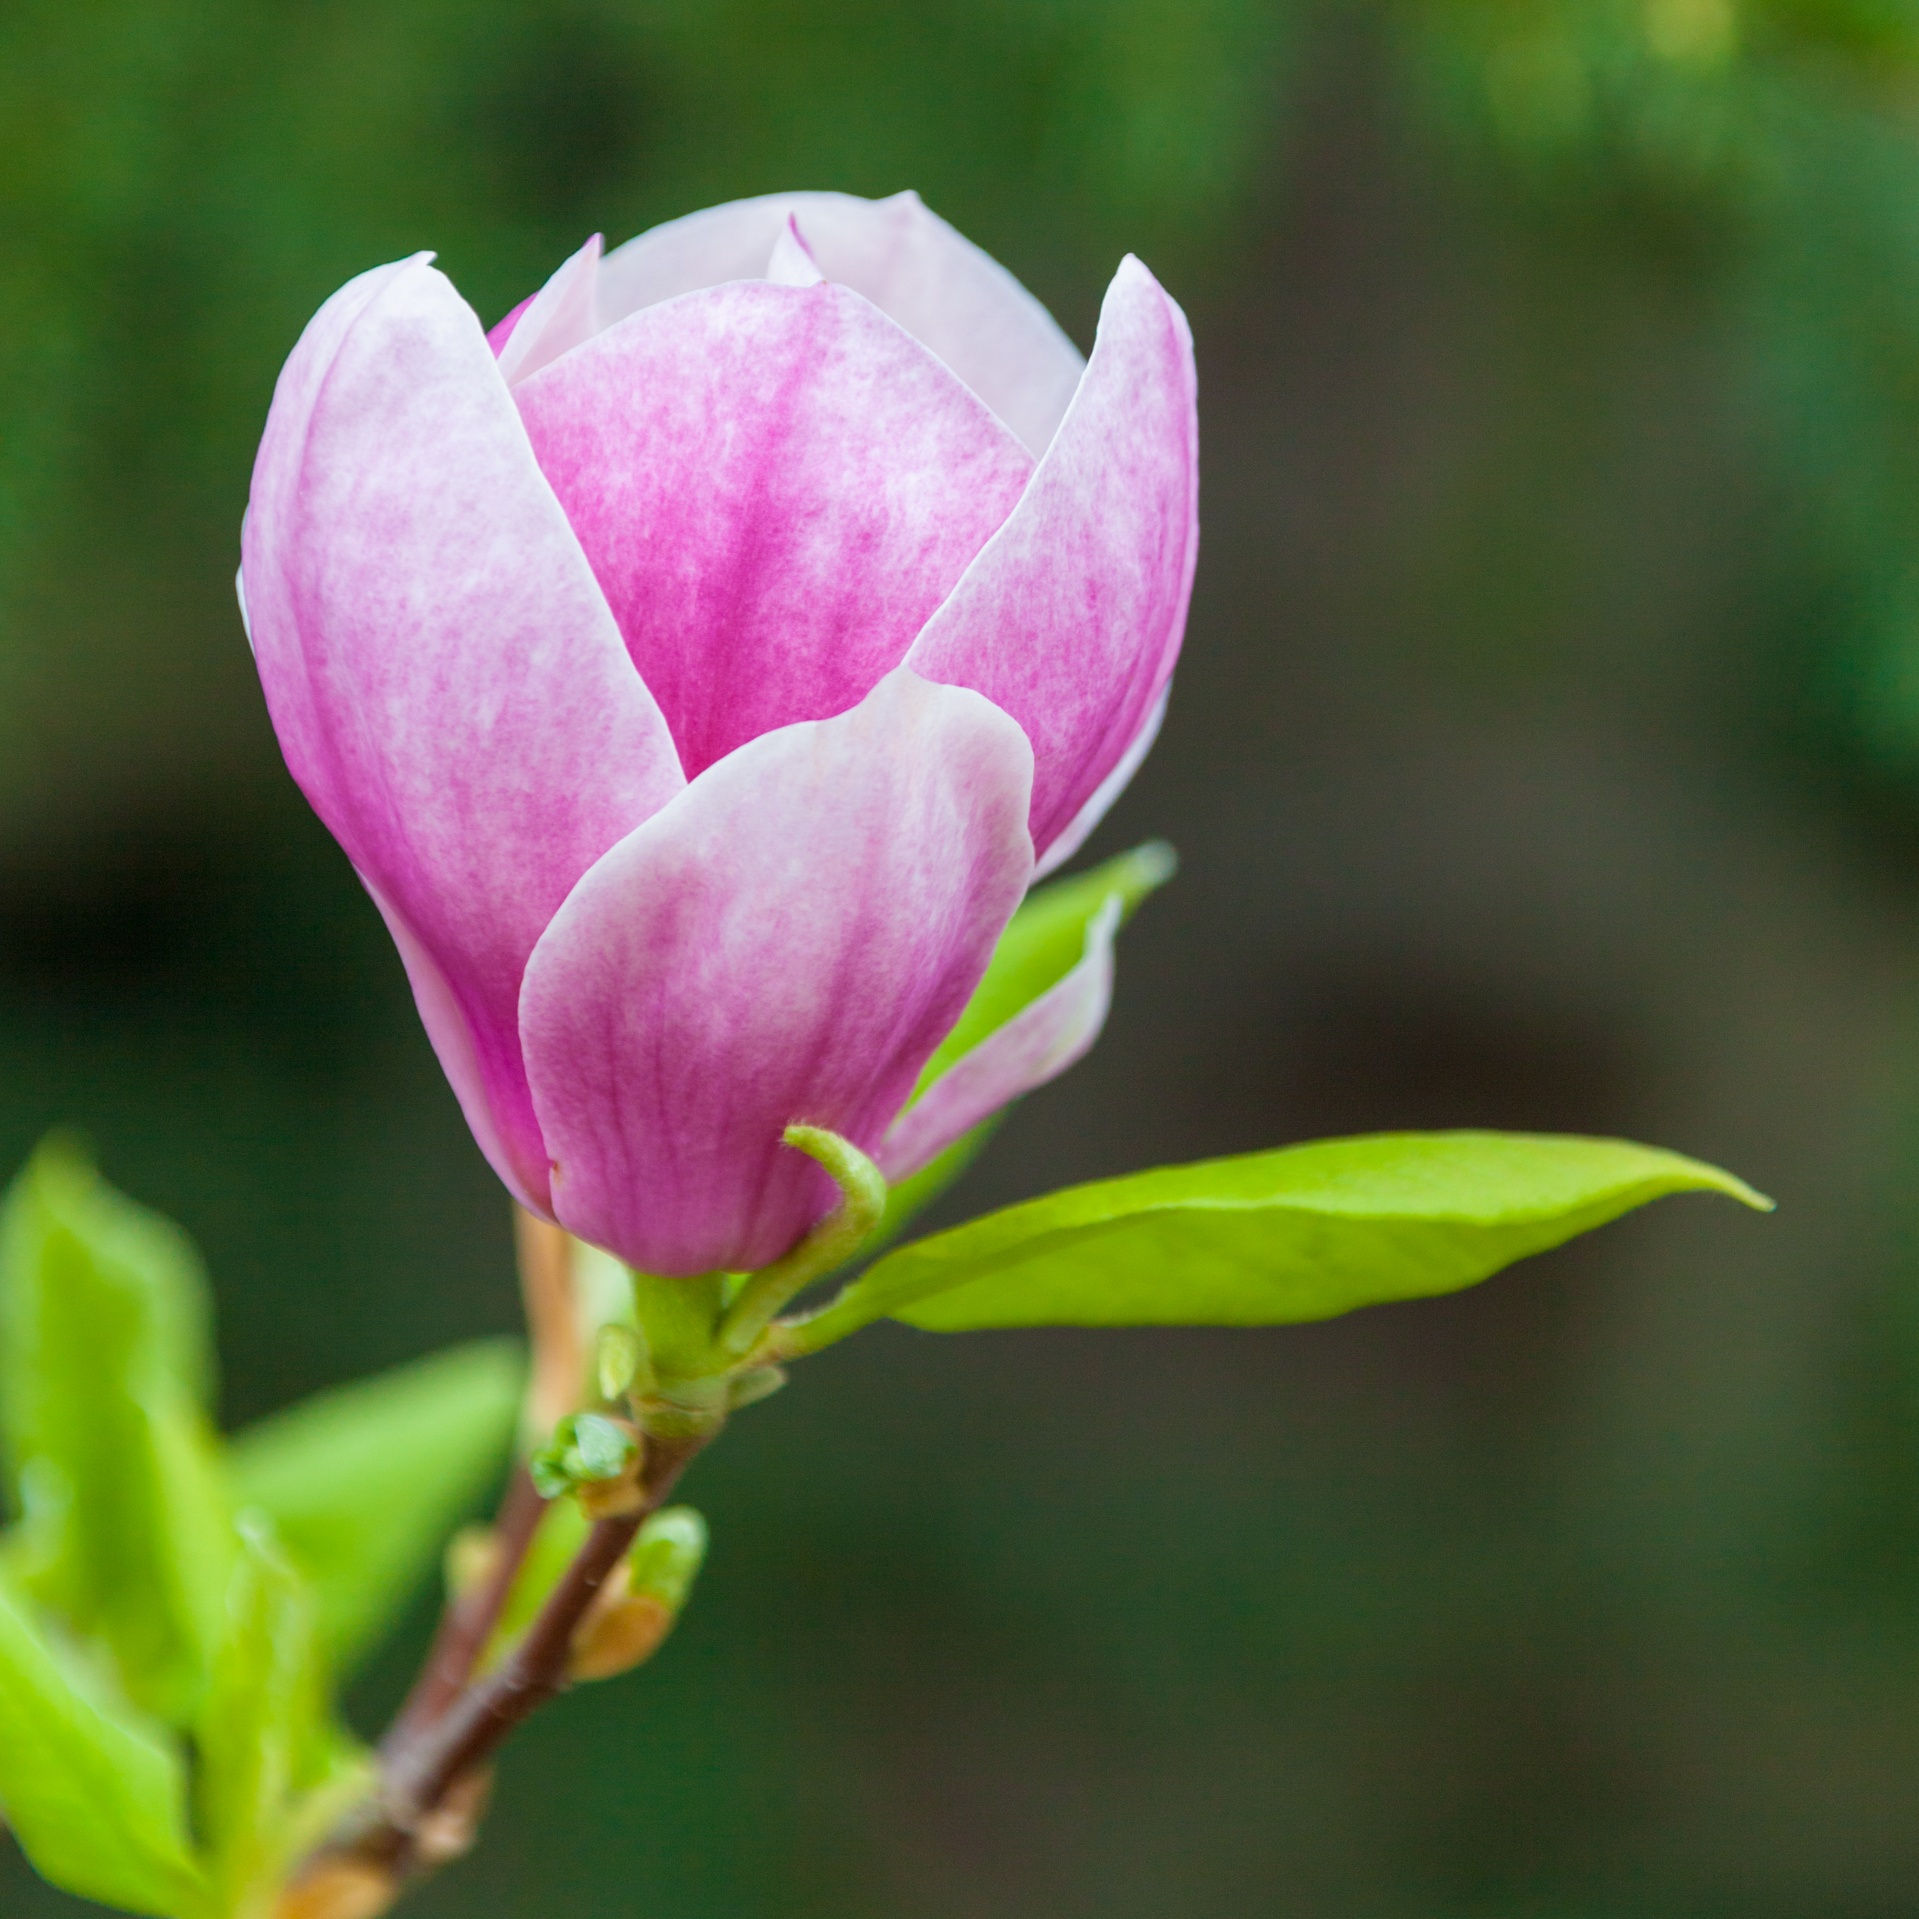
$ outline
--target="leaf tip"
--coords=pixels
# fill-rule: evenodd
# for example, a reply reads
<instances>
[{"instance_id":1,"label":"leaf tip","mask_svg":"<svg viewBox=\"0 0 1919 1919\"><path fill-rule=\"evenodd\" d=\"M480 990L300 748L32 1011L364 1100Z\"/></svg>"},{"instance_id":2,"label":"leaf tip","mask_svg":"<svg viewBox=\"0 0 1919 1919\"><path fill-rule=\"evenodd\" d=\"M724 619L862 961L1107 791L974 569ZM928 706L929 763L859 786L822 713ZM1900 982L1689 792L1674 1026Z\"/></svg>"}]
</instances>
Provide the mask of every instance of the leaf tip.
<instances>
[{"instance_id":1,"label":"leaf tip","mask_svg":"<svg viewBox=\"0 0 1919 1919\"><path fill-rule=\"evenodd\" d=\"M1177 851L1169 841L1155 838L1140 845L1127 856L1143 892L1156 889L1170 881L1178 872L1180 863Z\"/></svg>"},{"instance_id":2,"label":"leaf tip","mask_svg":"<svg viewBox=\"0 0 1919 1919\"><path fill-rule=\"evenodd\" d=\"M1777 1210L1778 1202L1769 1195L1752 1186L1738 1176L1719 1168L1712 1168L1716 1178L1711 1182L1712 1188L1759 1213L1768 1214Z\"/></svg>"}]
</instances>

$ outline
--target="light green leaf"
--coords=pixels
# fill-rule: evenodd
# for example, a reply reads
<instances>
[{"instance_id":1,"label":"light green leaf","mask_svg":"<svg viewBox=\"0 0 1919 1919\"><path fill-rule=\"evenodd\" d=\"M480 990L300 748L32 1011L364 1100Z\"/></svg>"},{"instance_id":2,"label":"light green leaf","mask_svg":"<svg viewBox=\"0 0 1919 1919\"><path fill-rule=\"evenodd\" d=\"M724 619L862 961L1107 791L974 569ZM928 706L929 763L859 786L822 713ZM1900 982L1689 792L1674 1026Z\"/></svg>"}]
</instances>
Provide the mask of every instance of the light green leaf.
<instances>
[{"instance_id":1,"label":"light green leaf","mask_svg":"<svg viewBox=\"0 0 1919 1919\"><path fill-rule=\"evenodd\" d=\"M576 1500L562 1498L548 1504L492 1634L482 1665L491 1668L530 1626L584 1544L593 1526Z\"/></svg>"},{"instance_id":2,"label":"light green leaf","mask_svg":"<svg viewBox=\"0 0 1919 1919\"><path fill-rule=\"evenodd\" d=\"M39 1533L33 1590L83 1634L101 1634L114 1650L123 1684L134 1701L179 1725L191 1717L218 1631L234 1544L217 1443L202 1397L212 1371L206 1355L204 1283L190 1249L175 1230L107 1187L72 1147L43 1146L16 1182L0 1216L0 1413L16 1499Z\"/></svg>"},{"instance_id":3,"label":"light green leaf","mask_svg":"<svg viewBox=\"0 0 1919 1919\"><path fill-rule=\"evenodd\" d=\"M289 1863L299 1796L325 1773L331 1751L309 1596L302 1581L272 1541L262 1523L242 1526L242 1548L228 1594L225 1635L217 1651L196 1732L199 1766L195 1782L198 1826L223 1913L241 1914L260 1910Z\"/></svg>"},{"instance_id":4,"label":"light green leaf","mask_svg":"<svg viewBox=\"0 0 1919 1919\"><path fill-rule=\"evenodd\" d=\"M1717 1191L1764 1209L1771 1203L1725 1171L1657 1149L1606 1139L1454 1132L1337 1139L1092 1183L1006 1209L884 1256L826 1311L795 1329L788 1350L810 1351L883 1314L937 1332L1038 1325L1267 1324L1317 1320L1371 1304L1458 1290L1662 1195L1687 1190Z\"/></svg>"},{"instance_id":5,"label":"light green leaf","mask_svg":"<svg viewBox=\"0 0 1919 1919\"><path fill-rule=\"evenodd\" d=\"M986 972L961 1017L920 1074L915 1098L961 1057L1067 976L1085 955L1088 928L1109 897L1120 898L1123 924L1149 895L1173 876L1177 863L1170 847L1158 841L1145 843L1089 871L1036 889L1018 910L1000 938ZM892 1243L908 1224L964 1173L1003 1117L997 1114L962 1136L931 1162L890 1189L882 1222L865 1249L874 1252Z\"/></svg>"},{"instance_id":6,"label":"light green leaf","mask_svg":"<svg viewBox=\"0 0 1919 1919\"><path fill-rule=\"evenodd\" d=\"M1173 876L1177 863L1170 847L1156 840L1126 852L1087 872L1037 888L1019 908L1001 936L984 976L964 1011L921 1074L919 1090L1071 972L1084 955L1087 929L1108 898L1117 896L1122 902L1122 925L1151 893Z\"/></svg>"},{"instance_id":7,"label":"light green leaf","mask_svg":"<svg viewBox=\"0 0 1919 1919\"><path fill-rule=\"evenodd\" d=\"M990 1139L1004 1116L1004 1109L962 1135L920 1170L891 1185L879 1227L862 1250L863 1255L878 1253L895 1242L917 1216L962 1176Z\"/></svg>"},{"instance_id":8,"label":"light green leaf","mask_svg":"<svg viewBox=\"0 0 1919 1919\"><path fill-rule=\"evenodd\" d=\"M231 1459L236 1498L266 1513L289 1557L313 1588L319 1642L332 1669L348 1667L387 1627L439 1554L446 1536L500 1470L513 1436L524 1373L522 1352L514 1341L486 1341L452 1350L374 1379L322 1394L252 1427L234 1441Z\"/></svg>"},{"instance_id":9,"label":"light green leaf","mask_svg":"<svg viewBox=\"0 0 1919 1919\"><path fill-rule=\"evenodd\" d=\"M191 1854L185 1815L186 1779L181 1757L159 1730L113 1702L103 1687L88 1683L36 1628L18 1596L0 1585L0 1808L33 1867L53 1885L108 1906L161 1919L196 1919L209 1911L205 1882Z\"/></svg>"}]
</instances>

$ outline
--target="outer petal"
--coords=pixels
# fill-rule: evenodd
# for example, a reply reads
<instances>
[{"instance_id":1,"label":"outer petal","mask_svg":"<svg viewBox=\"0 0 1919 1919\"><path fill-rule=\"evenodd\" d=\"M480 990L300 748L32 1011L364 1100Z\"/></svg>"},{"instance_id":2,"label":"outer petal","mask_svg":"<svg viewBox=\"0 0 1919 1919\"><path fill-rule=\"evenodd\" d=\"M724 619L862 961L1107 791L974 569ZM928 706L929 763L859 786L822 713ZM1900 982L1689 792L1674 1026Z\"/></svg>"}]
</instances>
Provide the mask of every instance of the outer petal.
<instances>
[{"instance_id":1,"label":"outer petal","mask_svg":"<svg viewBox=\"0 0 1919 1919\"><path fill-rule=\"evenodd\" d=\"M958 380L867 301L842 287L745 282L701 292L633 315L516 389L533 446L605 590L639 670L664 710L692 776L761 732L850 709L889 671L1021 495L1032 469L1027 453Z\"/></svg>"},{"instance_id":2,"label":"outer petal","mask_svg":"<svg viewBox=\"0 0 1919 1919\"><path fill-rule=\"evenodd\" d=\"M473 1026L444 970L405 919L362 874L362 879L395 942L423 1025L478 1146L517 1200L543 1211L548 1204L543 1173L524 1146L504 1134L494 1112Z\"/></svg>"},{"instance_id":3,"label":"outer petal","mask_svg":"<svg viewBox=\"0 0 1919 1919\"><path fill-rule=\"evenodd\" d=\"M1115 893L1088 926L1084 957L1068 974L959 1059L892 1122L875 1159L888 1180L902 1180L928 1164L957 1139L1005 1104L1064 1072L1091 1048L1104 1024L1110 1006L1113 980L1113 943L1122 915L1122 901Z\"/></svg>"},{"instance_id":4,"label":"outer petal","mask_svg":"<svg viewBox=\"0 0 1919 1919\"><path fill-rule=\"evenodd\" d=\"M652 1272L755 1268L782 1254L834 1201L832 1186L811 1162L780 1144L783 1128L799 1120L831 1128L871 1151L974 988L1032 873L1026 817L1032 759L1020 729L986 700L893 672L852 713L762 736L715 766L590 870L555 918L527 969L520 1019L536 1107L551 1154L554 1215L573 1232Z\"/></svg>"},{"instance_id":5,"label":"outer petal","mask_svg":"<svg viewBox=\"0 0 1919 1919\"><path fill-rule=\"evenodd\" d=\"M1036 748L1033 838L1043 859L1135 743L1171 676L1181 642L1197 551L1197 418L1191 338L1182 312L1138 261L1127 257L1107 293L1094 352L1078 394L1020 503L921 633L906 659L926 677L975 687L1019 720Z\"/></svg>"},{"instance_id":6,"label":"outer petal","mask_svg":"<svg viewBox=\"0 0 1919 1919\"><path fill-rule=\"evenodd\" d=\"M1045 309L1010 273L907 192L876 202L836 193L807 192L773 195L721 205L653 229L615 250L605 261L600 294L608 320L690 291L762 275L781 229L795 215L826 278L861 292L935 353L1003 420L1036 456L1047 446L1078 384L1084 361Z\"/></svg>"},{"instance_id":7,"label":"outer petal","mask_svg":"<svg viewBox=\"0 0 1919 1919\"><path fill-rule=\"evenodd\" d=\"M600 331L597 289L603 240L596 234L557 270L542 289L495 327L488 338L496 353L500 374L511 387Z\"/></svg>"},{"instance_id":8,"label":"outer petal","mask_svg":"<svg viewBox=\"0 0 1919 1919\"><path fill-rule=\"evenodd\" d=\"M424 257L366 274L333 297L311 324L282 373L260 450L243 537L244 598L261 681L289 767L394 924L430 1033L492 1163L520 1197L543 1205L547 1164L518 1055L517 1002L526 956L581 872L684 785L663 720L633 668L584 557L537 465L475 317Z\"/></svg>"},{"instance_id":9,"label":"outer petal","mask_svg":"<svg viewBox=\"0 0 1919 1919\"><path fill-rule=\"evenodd\" d=\"M1046 851L1036 868L1036 879L1045 878L1077 853L1133 778L1155 745L1166 715L1170 692L1169 686L1162 692L1125 754Z\"/></svg>"}]
</instances>

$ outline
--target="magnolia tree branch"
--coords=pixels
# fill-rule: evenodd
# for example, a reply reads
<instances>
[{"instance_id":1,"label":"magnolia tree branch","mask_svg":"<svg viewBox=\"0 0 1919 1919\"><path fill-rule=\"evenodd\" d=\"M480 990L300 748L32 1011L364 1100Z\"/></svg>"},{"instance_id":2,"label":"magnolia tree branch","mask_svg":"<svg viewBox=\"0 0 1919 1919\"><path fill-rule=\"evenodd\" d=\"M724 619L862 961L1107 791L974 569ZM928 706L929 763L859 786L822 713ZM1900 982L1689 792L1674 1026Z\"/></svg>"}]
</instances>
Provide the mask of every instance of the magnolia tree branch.
<instances>
[{"instance_id":1,"label":"magnolia tree branch","mask_svg":"<svg viewBox=\"0 0 1919 1919\"><path fill-rule=\"evenodd\" d=\"M280 1919L367 1919L383 1910L407 1879L462 1849L435 1837L435 1824L451 1809L458 1813L480 1797L487 1766L509 1733L566 1686L575 1637L606 1580L623 1558L645 1521L666 1502L685 1467L711 1435L704 1431L691 1436L654 1436L647 1441L631 1510L599 1521L522 1639L494 1670L473 1680L471 1673L491 1629L491 1620L475 1642L453 1608L435 1656L383 1744L380 1789L295 1875L280 1908ZM461 1659L466 1662L467 1677L429 1717L421 1704Z\"/></svg>"},{"instance_id":2,"label":"magnolia tree branch","mask_svg":"<svg viewBox=\"0 0 1919 1919\"><path fill-rule=\"evenodd\" d=\"M403 1750L450 1706L472 1677L506 1605L546 1508L523 1463L517 1459L492 1531L493 1559L484 1576L445 1607L433 1645L414 1687L381 1743L382 1761ZM585 1368L571 1241L562 1229L515 1205L514 1232L518 1272L532 1351L532 1374L528 1389L527 1422L533 1432L543 1437L576 1404Z\"/></svg>"},{"instance_id":3,"label":"magnolia tree branch","mask_svg":"<svg viewBox=\"0 0 1919 1919\"><path fill-rule=\"evenodd\" d=\"M493 1527L493 1557L484 1577L454 1599L443 1612L436 1637L413 1688L381 1743L383 1760L402 1750L428 1725L437 1720L467 1686L506 1605L547 1506L534 1487L524 1462L516 1462Z\"/></svg>"}]
</instances>

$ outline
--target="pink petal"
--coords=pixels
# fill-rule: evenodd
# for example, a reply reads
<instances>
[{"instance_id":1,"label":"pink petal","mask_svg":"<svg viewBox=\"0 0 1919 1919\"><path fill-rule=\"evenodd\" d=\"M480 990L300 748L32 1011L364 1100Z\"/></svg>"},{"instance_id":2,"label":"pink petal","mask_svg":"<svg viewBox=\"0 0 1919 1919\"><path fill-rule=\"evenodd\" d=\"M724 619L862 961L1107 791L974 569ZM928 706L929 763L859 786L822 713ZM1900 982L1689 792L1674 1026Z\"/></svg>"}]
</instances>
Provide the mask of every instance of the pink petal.
<instances>
[{"instance_id":1,"label":"pink petal","mask_svg":"<svg viewBox=\"0 0 1919 1919\"><path fill-rule=\"evenodd\" d=\"M801 231L796 218L790 215L776 239L763 277L774 284L797 286L818 285L825 277Z\"/></svg>"},{"instance_id":2,"label":"pink petal","mask_svg":"<svg viewBox=\"0 0 1919 1919\"><path fill-rule=\"evenodd\" d=\"M755 280L693 294L630 316L515 390L538 459L584 547L641 674L664 710L690 776L764 731L850 709L890 670L1022 493L1032 464L1017 442L943 366L860 296L834 286L790 287Z\"/></svg>"},{"instance_id":3,"label":"pink petal","mask_svg":"<svg viewBox=\"0 0 1919 1919\"><path fill-rule=\"evenodd\" d=\"M554 1215L571 1231L654 1273L756 1268L780 1255L835 1202L834 1189L814 1164L780 1143L784 1127L799 1120L831 1128L871 1151L971 994L1032 873L1026 824L1031 754L1017 726L980 697L894 671L852 713L763 735L713 767L591 869L556 916L528 966L520 1019L537 1112L551 1152Z\"/></svg>"},{"instance_id":4,"label":"pink petal","mask_svg":"<svg viewBox=\"0 0 1919 1919\"><path fill-rule=\"evenodd\" d=\"M1064 864L1081 848L1141 767L1157 740L1166 715L1170 692L1169 686L1161 694L1124 755L1049 848L1036 867L1035 879L1043 879Z\"/></svg>"},{"instance_id":5,"label":"pink petal","mask_svg":"<svg viewBox=\"0 0 1919 1919\"><path fill-rule=\"evenodd\" d=\"M499 372L510 387L519 383L600 330L597 290L602 241L597 233L559 268L538 293L493 330L499 338L495 347Z\"/></svg>"},{"instance_id":6,"label":"pink petal","mask_svg":"<svg viewBox=\"0 0 1919 1919\"><path fill-rule=\"evenodd\" d=\"M608 321L691 291L761 275L785 221L796 215L825 278L859 291L921 341L975 392L1036 456L1046 447L1076 389L1084 362L1043 306L1004 268L933 213L910 191L875 202L831 192L777 194L718 206L653 229L615 250L605 261L600 294Z\"/></svg>"},{"instance_id":7,"label":"pink petal","mask_svg":"<svg viewBox=\"0 0 1919 1919\"><path fill-rule=\"evenodd\" d=\"M504 352L520 322L538 297L537 292L523 299L487 332L487 343L497 359Z\"/></svg>"},{"instance_id":8,"label":"pink petal","mask_svg":"<svg viewBox=\"0 0 1919 1919\"><path fill-rule=\"evenodd\" d=\"M1033 839L1043 859L1127 756L1171 677L1183 633L1198 538L1196 389L1190 335L1182 312L1141 264L1129 255L1108 290L1093 355L1078 393L1022 500L915 642L907 661L928 678L975 687L1021 722L1036 750Z\"/></svg>"},{"instance_id":9,"label":"pink petal","mask_svg":"<svg viewBox=\"0 0 1919 1919\"><path fill-rule=\"evenodd\" d=\"M1121 919L1122 901L1114 894L1088 924L1083 958L1069 973L960 1058L892 1122L875 1159L888 1180L902 1180L927 1165L958 1138L1012 1100L1059 1075L1087 1053L1103 1027L1112 999L1114 938Z\"/></svg>"},{"instance_id":10,"label":"pink petal","mask_svg":"<svg viewBox=\"0 0 1919 1919\"><path fill-rule=\"evenodd\" d=\"M362 880L380 913L399 952L423 1025L478 1146L515 1198L536 1211L544 1211L548 1203L542 1168L531 1160L527 1151L503 1134L491 1106L486 1073L475 1040L474 1029L444 971L402 915L397 912L362 875Z\"/></svg>"},{"instance_id":11,"label":"pink petal","mask_svg":"<svg viewBox=\"0 0 1919 1919\"><path fill-rule=\"evenodd\" d=\"M380 902L400 941L430 1034L491 1161L518 1195L541 1204L548 1165L518 1055L517 1004L526 956L581 872L684 785L669 737L533 454L474 315L423 256L364 275L332 298L310 325L282 373L257 461L243 537L243 594L263 688L290 770Z\"/></svg>"}]
</instances>

